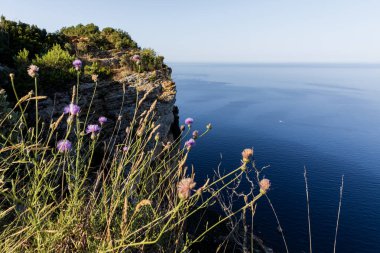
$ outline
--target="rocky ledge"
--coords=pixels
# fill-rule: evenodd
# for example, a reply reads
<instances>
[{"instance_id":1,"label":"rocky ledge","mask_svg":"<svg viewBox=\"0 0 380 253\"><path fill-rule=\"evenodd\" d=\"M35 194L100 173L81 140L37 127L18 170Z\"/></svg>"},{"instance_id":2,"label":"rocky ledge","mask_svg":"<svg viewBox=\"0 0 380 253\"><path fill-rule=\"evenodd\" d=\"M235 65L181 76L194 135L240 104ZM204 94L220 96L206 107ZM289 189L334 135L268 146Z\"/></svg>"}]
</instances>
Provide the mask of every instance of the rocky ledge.
<instances>
[{"instance_id":1,"label":"rocky ledge","mask_svg":"<svg viewBox=\"0 0 380 253\"><path fill-rule=\"evenodd\" d=\"M137 112L137 116L141 115L144 111L148 110L155 101L157 101L153 120L156 125L160 125L158 130L163 142L172 141L178 134L178 127L177 110L175 106L176 87L170 76L171 72L170 68L140 73L136 73L118 74L116 79L100 81L98 83L94 97L93 97L95 82L84 82L79 84L79 103L82 113L81 118L85 116L93 96L92 105L89 117L89 123L97 123L98 116L104 116L108 118L107 127L108 131L112 131L118 120L120 122L119 140L123 140L125 133L124 129L129 126L134 114L136 106L136 102L141 104ZM52 92L47 92L47 99L43 100L39 105L39 114L45 121L54 120L61 116L65 106L70 104L72 96L71 88L64 91ZM60 127L65 128L64 124Z\"/></svg>"}]
</instances>

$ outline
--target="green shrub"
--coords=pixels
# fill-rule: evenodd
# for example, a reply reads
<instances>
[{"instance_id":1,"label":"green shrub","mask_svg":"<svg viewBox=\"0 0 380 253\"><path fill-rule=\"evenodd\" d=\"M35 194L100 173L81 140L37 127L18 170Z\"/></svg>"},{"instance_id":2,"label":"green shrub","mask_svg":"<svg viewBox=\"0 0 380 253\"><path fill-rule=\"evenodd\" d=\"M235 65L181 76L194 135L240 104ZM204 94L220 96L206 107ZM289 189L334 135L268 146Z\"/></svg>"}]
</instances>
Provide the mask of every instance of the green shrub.
<instances>
[{"instance_id":1,"label":"green shrub","mask_svg":"<svg viewBox=\"0 0 380 253\"><path fill-rule=\"evenodd\" d=\"M62 28L60 32L65 35L69 37L81 38L82 40L77 43L77 48L80 52L84 53L91 52L97 50L105 50L116 49L120 50L125 49L138 48L137 43L133 41L128 33L119 29L116 29L108 27L100 30L98 26L92 24L84 25L80 24L76 26L66 27Z\"/></svg>"},{"instance_id":2,"label":"green shrub","mask_svg":"<svg viewBox=\"0 0 380 253\"><path fill-rule=\"evenodd\" d=\"M139 54L141 58L140 66L141 64L140 71L152 71L157 69L161 69L163 67L163 63L164 57L162 56L158 56L154 50L149 48L145 48L147 49L142 49L139 53ZM138 71L139 70L139 66L138 65L133 68Z\"/></svg>"},{"instance_id":3,"label":"green shrub","mask_svg":"<svg viewBox=\"0 0 380 253\"><path fill-rule=\"evenodd\" d=\"M94 61L91 65L87 65L84 67L84 71L85 75L91 75L95 74L99 76L99 77L103 79L108 77L111 75L111 71L110 67L104 66L100 66L99 63L95 62Z\"/></svg>"},{"instance_id":4,"label":"green shrub","mask_svg":"<svg viewBox=\"0 0 380 253\"><path fill-rule=\"evenodd\" d=\"M71 55L68 51L62 49L60 45L56 44L45 54L41 56L36 56L32 63L38 66L41 74L40 79L41 84L45 87L50 86L55 86L65 84L74 78L76 71L72 67L72 63L75 57Z\"/></svg>"},{"instance_id":5,"label":"green shrub","mask_svg":"<svg viewBox=\"0 0 380 253\"><path fill-rule=\"evenodd\" d=\"M29 52L25 47L24 49L19 51L17 55L14 58L14 62L17 64L18 68L21 64L24 67L29 65L30 61L29 56Z\"/></svg>"},{"instance_id":6,"label":"green shrub","mask_svg":"<svg viewBox=\"0 0 380 253\"><path fill-rule=\"evenodd\" d=\"M2 15L0 22L0 62L11 67L17 66L14 61L14 56L21 50L25 49L29 51L31 55L45 53L49 50L52 45L57 44L64 45L65 37L60 34L56 33L49 33L44 29L40 29L36 26L20 22L15 22L7 20Z\"/></svg>"}]
</instances>

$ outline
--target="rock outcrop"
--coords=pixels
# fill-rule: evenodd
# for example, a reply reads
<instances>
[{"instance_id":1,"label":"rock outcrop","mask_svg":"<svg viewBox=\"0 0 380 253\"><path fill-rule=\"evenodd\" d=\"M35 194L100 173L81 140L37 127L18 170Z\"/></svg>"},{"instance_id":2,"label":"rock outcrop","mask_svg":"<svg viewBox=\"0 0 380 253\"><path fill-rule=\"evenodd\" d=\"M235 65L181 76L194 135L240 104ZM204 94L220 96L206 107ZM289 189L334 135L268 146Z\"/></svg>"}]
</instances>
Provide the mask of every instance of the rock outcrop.
<instances>
[{"instance_id":1,"label":"rock outcrop","mask_svg":"<svg viewBox=\"0 0 380 253\"><path fill-rule=\"evenodd\" d=\"M175 84L170 77L171 71L169 67L164 69L140 73L130 73L123 75L118 74L118 79L99 81L97 87L93 100L88 122L95 124L99 116L104 116L108 118L107 129L111 132L119 119L121 132L118 137L121 141L124 137L125 133L124 129L129 126L133 118L136 105L144 98L137 112L137 116L141 115L144 111L149 109L153 102L157 100L155 111L155 115L153 119L156 125L160 125L159 132L163 142L174 141L176 133L175 129L179 127L176 118L177 110L175 106L175 101L176 89ZM39 105L39 115L46 121L52 119L56 119L61 115L65 107L71 102L72 94L71 88L65 91L61 91L50 94L45 94L48 96L46 100L41 101ZM79 103L82 113L81 117L85 117L87 111L93 95L95 86L95 82L86 82L80 83L79 90ZM63 129L65 128L63 123Z\"/></svg>"}]
</instances>

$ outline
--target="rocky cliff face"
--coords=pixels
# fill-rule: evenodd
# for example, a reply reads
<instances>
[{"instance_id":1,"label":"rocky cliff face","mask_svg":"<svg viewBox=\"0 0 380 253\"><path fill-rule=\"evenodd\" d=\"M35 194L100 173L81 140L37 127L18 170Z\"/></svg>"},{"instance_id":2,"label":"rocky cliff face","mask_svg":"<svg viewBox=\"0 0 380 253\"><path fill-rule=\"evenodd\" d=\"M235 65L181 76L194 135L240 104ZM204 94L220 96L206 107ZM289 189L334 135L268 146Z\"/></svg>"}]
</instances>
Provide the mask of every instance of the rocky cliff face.
<instances>
[{"instance_id":1,"label":"rocky cliff face","mask_svg":"<svg viewBox=\"0 0 380 253\"><path fill-rule=\"evenodd\" d=\"M170 78L171 71L169 67L164 69L141 73L134 73L116 74L117 78L112 80L99 81L97 87L89 117L89 123L97 123L98 116L105 116L108 118L107 127L108 131L112 131L118 120L120 120L120 130L119 139L122 140L125 135L124 129L128 126L133 118L136 105L136 101L140 101L144 99L137 113L137 116L141 115L144 111L149 109L153 102L157 100L154 119L156 125L160 124L159 132L163 142L172 141L178 133L178 121L176 117L175 97L176 91L175 83ZM40 102L40 116L46 120L56 119L62 114L64 107L71 103L72 92L70 88L65 91L61 91L47 94L48 98ZM79 90L79 103L82 113L81 117L85 117L89 105L94 92L95 82L80 83ZM64 129L64 125L60 126Z\"/></svg>"}]
</instances>

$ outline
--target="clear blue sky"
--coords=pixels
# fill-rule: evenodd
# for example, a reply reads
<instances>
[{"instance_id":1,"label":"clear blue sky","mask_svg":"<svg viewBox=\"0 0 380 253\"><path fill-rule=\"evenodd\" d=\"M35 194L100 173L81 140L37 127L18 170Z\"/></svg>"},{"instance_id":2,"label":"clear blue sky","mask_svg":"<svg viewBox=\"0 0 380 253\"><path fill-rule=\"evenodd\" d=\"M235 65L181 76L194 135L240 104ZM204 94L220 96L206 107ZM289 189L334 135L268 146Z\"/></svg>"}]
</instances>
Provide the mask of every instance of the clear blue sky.
<instances>
[{"instance_id":1,"label":"clear blue sky","mask_svg":"<svg viewBox=\"0 0 380 253\"><path fill-rule=\"evenodd\" d=\"M54 31L62 27L82 23L94 23L101 27L109 26L126 30L143 47L152 47L170 62L300 62L380 62L380 0L187 0L70 0L1 0L0 13L10 19L35 24L50 31Z\"/></svg>"}]
</instances>

